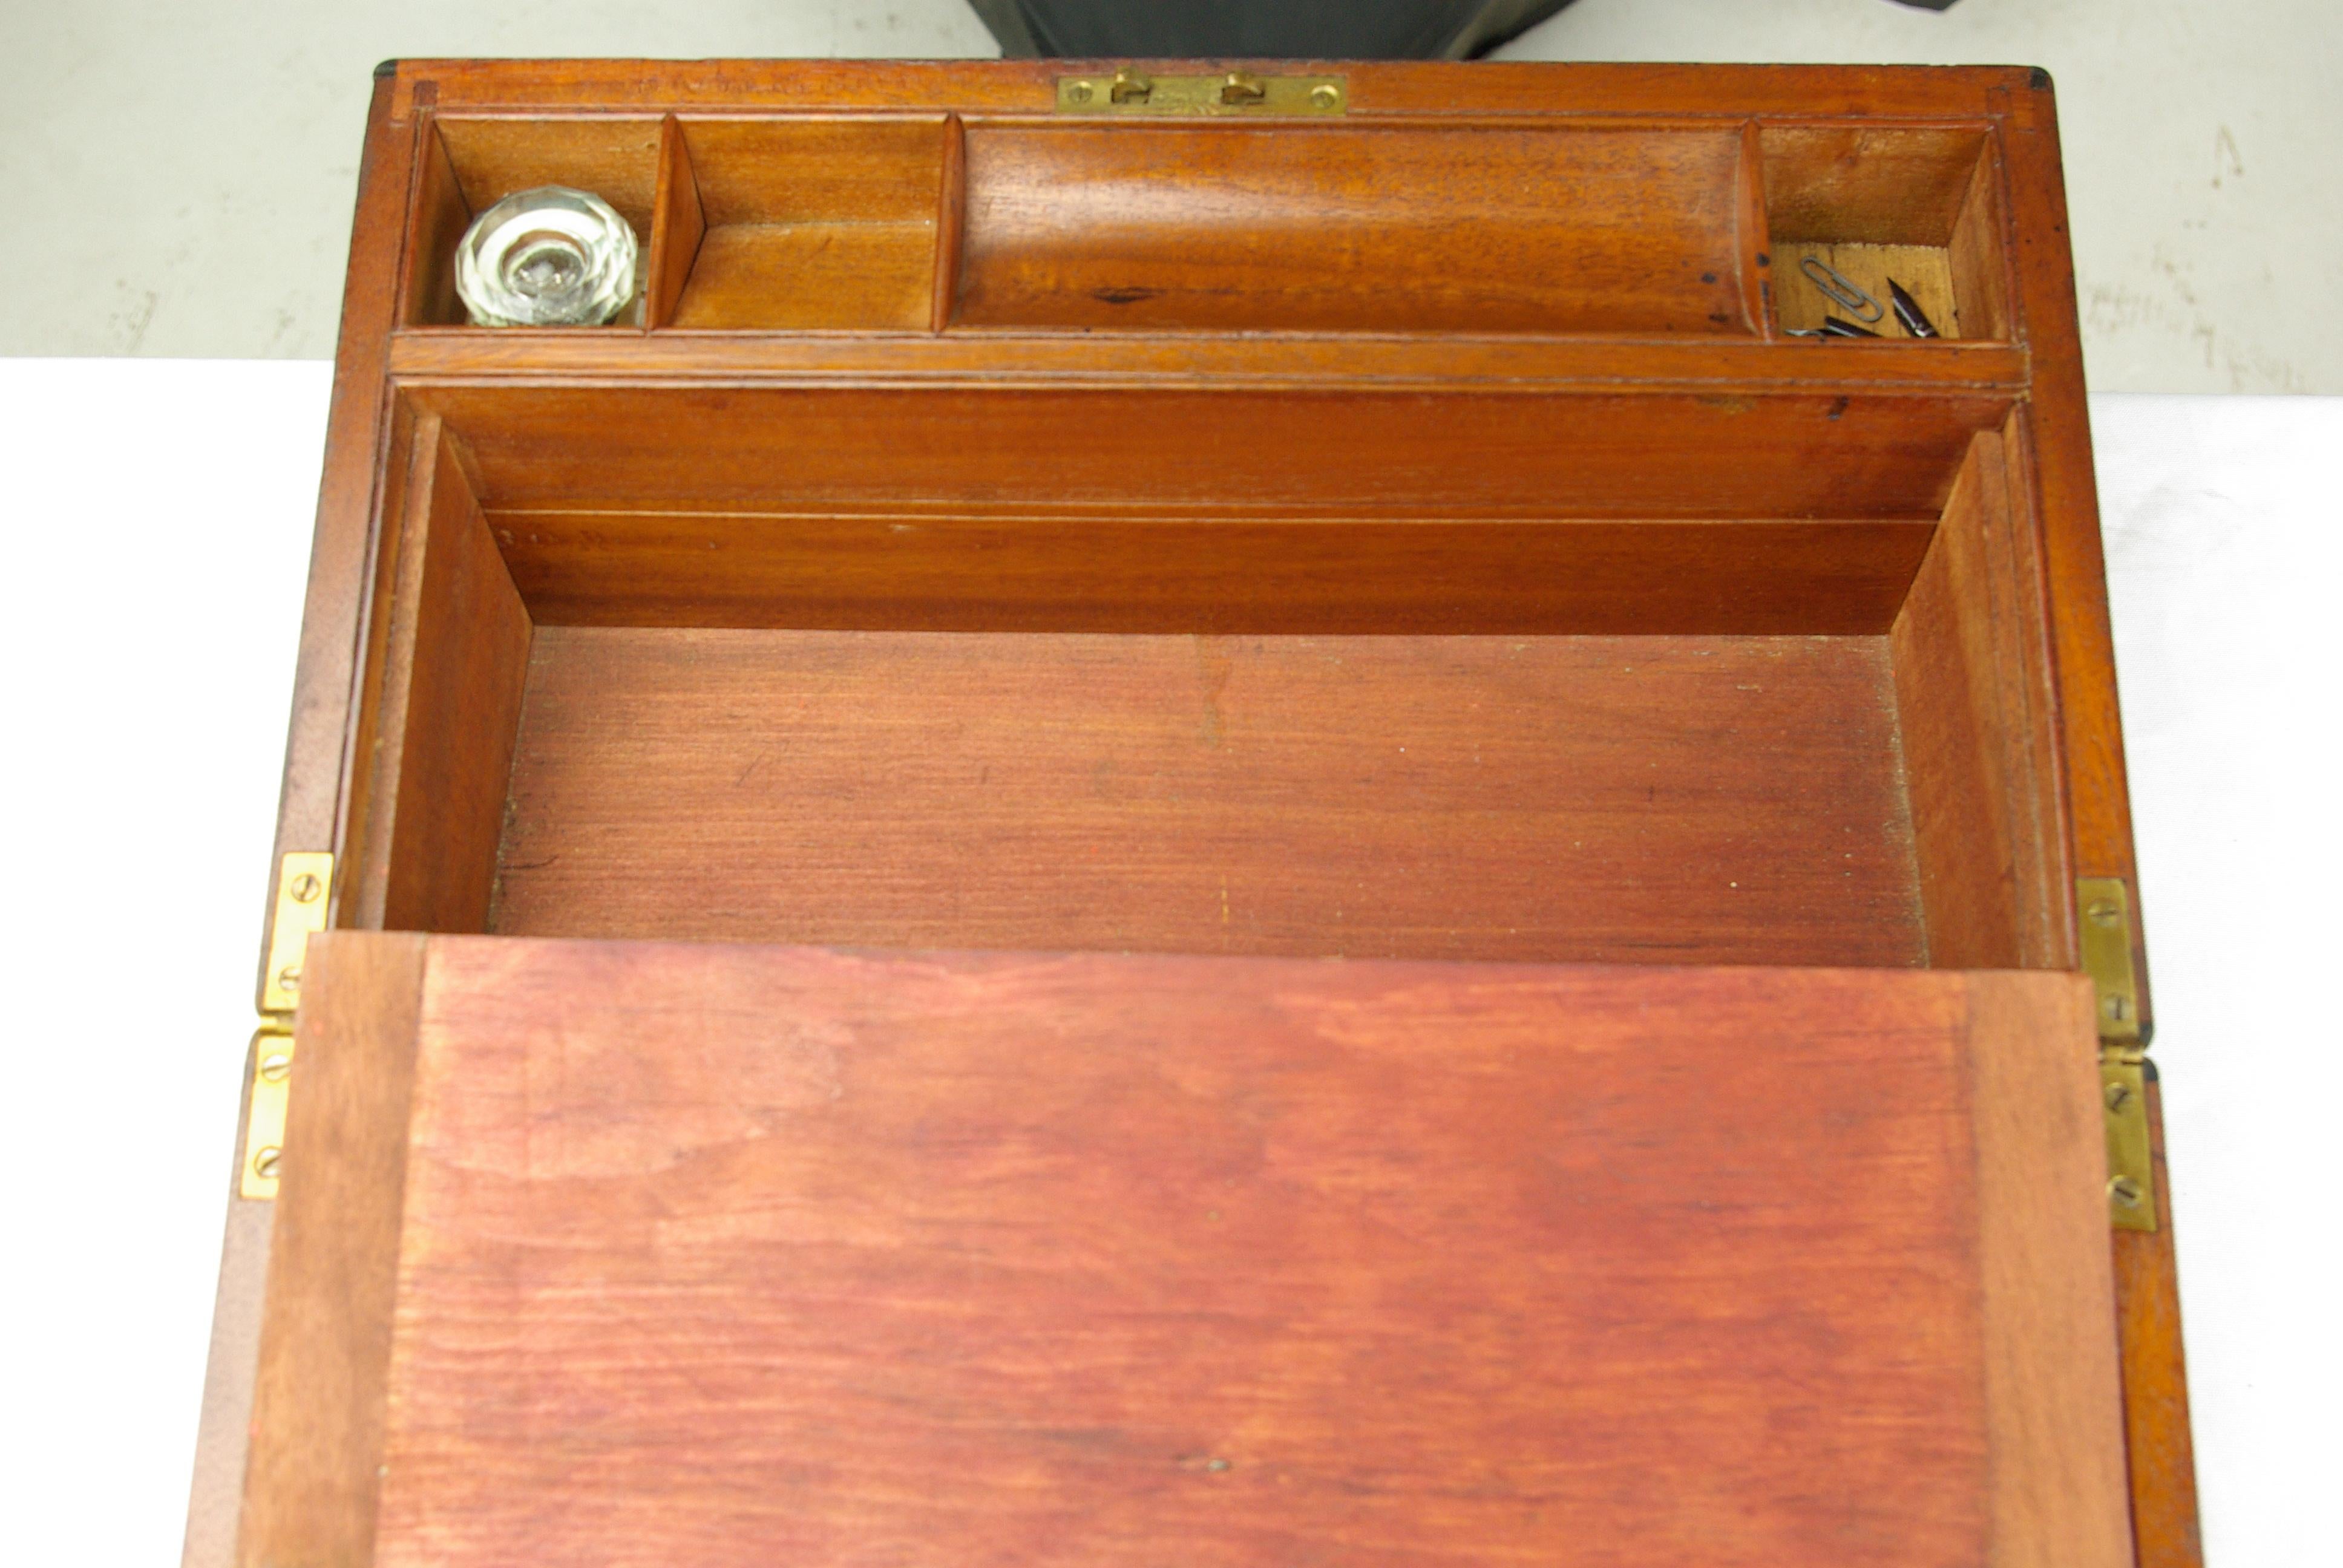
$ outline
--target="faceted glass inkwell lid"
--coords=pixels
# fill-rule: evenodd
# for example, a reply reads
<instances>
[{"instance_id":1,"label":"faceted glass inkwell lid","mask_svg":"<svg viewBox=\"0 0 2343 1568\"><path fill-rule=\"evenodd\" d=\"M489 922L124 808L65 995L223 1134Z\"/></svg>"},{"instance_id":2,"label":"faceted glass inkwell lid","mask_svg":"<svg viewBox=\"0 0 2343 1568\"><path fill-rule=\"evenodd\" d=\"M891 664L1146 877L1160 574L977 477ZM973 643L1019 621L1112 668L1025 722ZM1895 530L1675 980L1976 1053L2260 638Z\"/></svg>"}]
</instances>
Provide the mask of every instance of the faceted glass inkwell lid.
<instances>
[{"instance_id":1,"label":"faceted glass inkwell lid","mask_svg":"<svg viewBox=\"0 0 2343 1568\"><path fill-rule=\"evenodd\" d=\"M638 246L632 227L607 203L594 194L552 185L515 193L495 203L474 220L457 249L456 286L475 324L492 327L607 324L627 307L635 293Z\"/></svg>"}]
</instances>

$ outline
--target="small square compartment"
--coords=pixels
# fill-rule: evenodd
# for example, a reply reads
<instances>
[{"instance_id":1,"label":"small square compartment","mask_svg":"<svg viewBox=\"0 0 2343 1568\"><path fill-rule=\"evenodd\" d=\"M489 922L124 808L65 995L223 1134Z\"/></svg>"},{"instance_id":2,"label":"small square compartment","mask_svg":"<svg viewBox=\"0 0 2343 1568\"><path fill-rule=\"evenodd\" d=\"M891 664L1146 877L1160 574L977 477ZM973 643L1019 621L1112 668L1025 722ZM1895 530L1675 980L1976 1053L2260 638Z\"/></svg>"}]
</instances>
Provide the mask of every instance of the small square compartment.
<instances>
[{"instance_id":1,"label":"small square compartment","mask_svg":"<svg viewBox=\"0 0 2343 1568\"><path fill-rule=\"evenodd\" d=\"M407 327L469 326L468 316L455 289L455 251L473 219L494 203L517 192L553 184L585 190L606 200L634 229L639 244L636 298L611 326L639 327L642 322L661 146L660 118L437 118L427 138L412 227L415 238L399 321Z\"/></svg>"},{"instance_id":2,"label":"small square compartment","mask_svg":"<svg viewBox=\"0 0 2343 1568\"><path fill-rule=\"evenodd\" d=\"M651 320L654 327L754 330L860 329L927 330L932 319L949 123L939 116L912 119L718 119L680 121L678 156L670 161L666 245Z\"/></svg>"},{"instance_id":3,"label":"small square compartment","mask_svg":"<svg viewBox=\"0 0 2343 1568\"><path fill-rule=\"evenodd\" d=\"M1905 286L1944 339L2007 340L2012 335L2000 226L1997 170L1983 130L1845 126L1767 126L1760 136L1771 248L1771 272L1778 326L1784 332L1818 328L1827 314L1849 320L1801 270L1806 258L1817 257L1878 300L1884 315L1865 326L1885 339L1907 338L1889 307L1888 279Z\"/></svg>"}]
</instances>

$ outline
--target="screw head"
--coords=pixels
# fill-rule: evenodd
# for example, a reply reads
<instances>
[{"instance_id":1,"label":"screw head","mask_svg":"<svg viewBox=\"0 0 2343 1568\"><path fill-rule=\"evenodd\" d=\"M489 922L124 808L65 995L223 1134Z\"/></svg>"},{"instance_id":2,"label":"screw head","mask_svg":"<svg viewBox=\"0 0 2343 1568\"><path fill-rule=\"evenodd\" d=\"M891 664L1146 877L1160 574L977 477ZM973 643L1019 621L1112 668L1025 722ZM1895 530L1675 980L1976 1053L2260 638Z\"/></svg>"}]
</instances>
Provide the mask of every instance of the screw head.
<instances>
[{"instance_id":1,"label":"screw head","mask_svg":"<svg viewBox=\"0 0 2343 1568\"><path fill-rule=\"evenodd\" d=\"M1312 87L1309 95L1310 101L1313 106L1322 110L1330 110L1339 106L1341 99L1341 91L1332 84L1322 83Z\"/></svg>"},{"instance_id":2,"label":"screw head","mask_svg":"<svg viewBox=\"0 0 2343 1568\"><path fill-rule=\"evenodd\" d=\"M2086 915L2095 924L2104 928L2113 928L2120 923L2121 911L2113 900L2102 899L2095 900L2086 908Z\"/></svg>"},{"instance_id":3,"label":"screw head","mask_svg":"<svg viewBox=\"0 0 2343 1568\"><path fill-rule=\"evenodd\" d=\"M280 969L275 979L279 988L288 992L298 992L301 978L301 968L297 965L288 965Z\"/></svg>"},{"instance_id":4,"label":"screw head","mask_svg":"<svg viewBox=\"0 0 2343 1568\"><path fill-rule=\"evenodd\" d=\"M2137 1209L2143 1203L2145 1195L2140 1184L2131 1177L2119 1175L2110 1179L2107 1189L2109 1198L2117 1204L2127 1209Z\"/></svg>"},{"instance_id":5,"label":"screw head","mask_svg":"<svg viewBox=\"0 0 2343 1568\"><path fill-rule=\"evenodd\" d=\"M2105 1085L2104 1095L2106 1106L2111 1111L2119 1111L2129 1102L2132 1097L2132 1091L2128 1084L2115 1081Z\"/></svg>"},{"instance_id":6,"label":"screw head","mask_svg":"<svg viewBox=\"0 0 2343 1568\"><path fill-rule=\"evenodd\" d=\"M1089 103L1094 95L1094 89L1091 84L1086 81L1077 81L1069 85L1066 95L1070 102L1079 104Z\"/></svg>"},{"instance_id":7,"label":"screw head","mask_svg":"<svg viewBox=\"0 0 2343 1568\"><path fill-rule=\"evenodd\" d=\"M254 1157L252 1166L255 1175L263 1179L274 1179L278 1173L282 1154L281 1147L267 1146L259 1150Z\"/></svg>"},{"instance_id":8,"label":"screw head","mask_svg":"<svg viewBox=\"0 0 2343 1568\"><path fill-rule=\"evenodd\" d=\"M291 1057L284 1052L272 1052L261 1059L257 1069L258 1076L266 1081L276 1082L284 1081L289 1073Z\"/></svg>"},{"instance_id":9,"label":"screw head","mask_svg":"<svg viewBox=\"0 0 2343 1568\"><path fill-rule=\"evenodd\" d=\"M313 874L305 872L295 877L288 887L289 893L296 901L304 903L314 902L323 891L323 884L320 879Z\"/></svg>"}]
</instances>

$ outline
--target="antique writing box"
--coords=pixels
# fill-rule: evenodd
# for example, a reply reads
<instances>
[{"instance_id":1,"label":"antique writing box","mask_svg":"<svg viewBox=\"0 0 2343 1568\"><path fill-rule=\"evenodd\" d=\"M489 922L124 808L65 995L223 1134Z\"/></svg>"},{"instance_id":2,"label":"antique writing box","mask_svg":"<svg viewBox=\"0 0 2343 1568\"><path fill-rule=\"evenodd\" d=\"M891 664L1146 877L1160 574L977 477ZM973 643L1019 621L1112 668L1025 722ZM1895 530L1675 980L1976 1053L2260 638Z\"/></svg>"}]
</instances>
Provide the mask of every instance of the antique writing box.
<instances>
[{"instance_id":1,"label":"antique writing box","mask_svg":"<svg viewBox=\"0 0 2343 1568\"><path fill-rule=\"evenodd\" d=\"M2137 900L2051 93L2041 74L1993 68L404 63L378 81L366 149L189 1559L201 1565L1428 1563L2099 1565L2195 1562L2194 1510ZM610 327L468 327L451 259L474 214L548 183L597 192L640 235L640 300ZM1940 334L1823 340L1825 266L1869 297L1901 285Z\"/></svg>"}]
</instances>

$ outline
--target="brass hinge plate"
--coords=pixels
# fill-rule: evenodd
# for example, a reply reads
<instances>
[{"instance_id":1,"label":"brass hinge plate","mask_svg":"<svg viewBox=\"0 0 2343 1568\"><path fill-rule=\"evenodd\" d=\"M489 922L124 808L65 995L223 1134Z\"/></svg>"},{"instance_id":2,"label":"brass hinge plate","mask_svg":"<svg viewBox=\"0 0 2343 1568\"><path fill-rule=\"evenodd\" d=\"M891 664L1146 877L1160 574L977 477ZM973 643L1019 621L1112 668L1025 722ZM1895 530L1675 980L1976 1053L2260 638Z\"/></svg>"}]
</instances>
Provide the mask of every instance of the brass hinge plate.
<instances>
[{"instance_id":1,"label":"brass hinge plate","mask_svg":"<svg viewBox=\"0 0 2343 1568\"><path fill-rule=\"evenodd\" d=\"M290 1014L297 1006L303 958L308 936L327 926L335 859L330 852L297 851L285 854L280 864L258 1010L266 1015Z\"/></svg>"},{"instance_id":2,"label":"brass hinge plate","mask_svg":"<svg viewBox=\"0 0 2343 1568\"><path fill-rule=\"evenodd\" d=\"M1058 77L1056 108L1060 114L1093 116L1240 116L1324 117L1342 115L1348 107L1346 79L1339 75L1276 76L1234 70L1202 75L1161 75L1123 67L1114 71Z\"/></svg>"},{"instance_id":3,"label":"brass hinge plate","mask_svg":"<svg viewBox=\"0 0 2343 1568\"><path fill-rule=\"evenodd\" d=\"M2108 878L2083 878L2077 882L2082 967L2095 983L2097 1033L2106 1043L2126 1042L2137 1047L2143 1038L2134 960L2128 891L2124 880Z\"/></svg>"},{"instance_id":4,"label":"brass hinge plate","mask_svg":"<svg viewBox=\"0 0 2343 1568\"><path fill-rule=\"evenodd\" d=\"M294 1043L290 1030L272 1020L255 1034L251 1052L251 1073L238 1189L243 1199L267 1201L276 1199L286 1125Z\"/></svg>"},{"instance_id":5,"label":"brass hinge plate","mask_svg":"<svg viewBox=\"0 0 2343 1568\"><path fill-rule=\"evenodd\" d=\"M2143 1022L2139 1010L2127 885L2118 878L2084 878L2077 881L2081 960L2094 986L2107 1169L2107 1194L2111 1223L2117 1229L2152 1232L2157 1230L2157 1205L2147 1111Z\"/></svg>"},{"instance_id":6,"label":"brass hinge plate","mask_svg":"<svg viewBox=\"0 0 2343 1568\"><path fill-rule=\"evenodd\" d=\"M253 1040L238 1191L244 1199L268 1201L277 1198L293 1062L293 1013L297 1008L308 938L327 926L336 857L328 851L296 851L286 854L280 862L267 938L267 953L259 994L260 1024Z\"/></svg>"},{"instance_id":7,"label":"brass hinge plate","mask_svg":"<svg viewBox=\"0 0 2343 1568\"><path fill-rule=\"evenodd\" d=\"M2102 1050L2100 1068L2108 1176L2107 1192L2111 1222L2117 1229L2152 1232L2158 1230L2156 1191L2146 1101L2146 1066L2137 1054L2109 1048Z\"/></svg>"}]
</instances>

